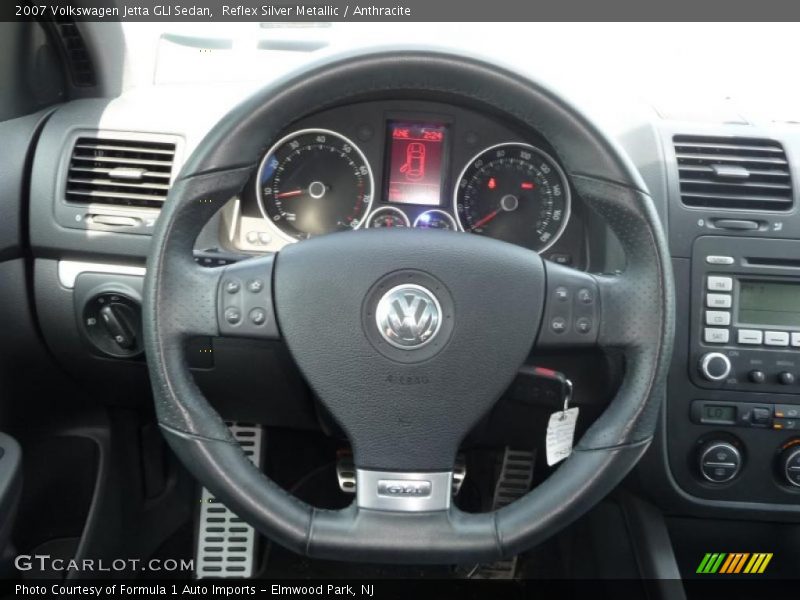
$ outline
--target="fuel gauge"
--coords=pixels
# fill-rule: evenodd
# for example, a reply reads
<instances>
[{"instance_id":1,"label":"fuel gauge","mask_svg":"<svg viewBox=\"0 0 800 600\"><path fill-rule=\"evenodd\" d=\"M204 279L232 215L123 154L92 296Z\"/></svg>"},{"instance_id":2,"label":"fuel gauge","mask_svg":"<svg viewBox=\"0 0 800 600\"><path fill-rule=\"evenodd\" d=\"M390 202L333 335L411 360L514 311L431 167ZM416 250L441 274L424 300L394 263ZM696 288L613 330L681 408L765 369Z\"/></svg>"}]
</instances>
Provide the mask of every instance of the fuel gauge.
<instances>
[{"instance_id":1,"label":"fuel gauge","mask_svg":"<svg viewBox=\"0 0 800 600\"><path fill-rule=\"evenodd\" d=\"M437 209L431 209L420 214L415 220L413 226L414 228L425 229L458 230L453 217L444 211Z\"/></svg>"}]
</instances>

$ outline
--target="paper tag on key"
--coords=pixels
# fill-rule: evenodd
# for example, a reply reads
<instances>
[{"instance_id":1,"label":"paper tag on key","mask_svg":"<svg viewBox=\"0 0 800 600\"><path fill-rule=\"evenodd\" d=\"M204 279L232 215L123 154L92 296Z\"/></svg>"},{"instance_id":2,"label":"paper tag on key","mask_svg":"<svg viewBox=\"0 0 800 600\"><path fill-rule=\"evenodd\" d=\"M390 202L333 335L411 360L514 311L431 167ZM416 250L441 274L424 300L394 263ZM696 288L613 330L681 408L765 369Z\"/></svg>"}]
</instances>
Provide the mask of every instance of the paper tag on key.
<instances>
[{"instance_id":1,"label":"paper tag on key","mask_svg":"<svg viewBox=\"0 0 800 600\"><path fill-rule=\"evenodd\" d=\"M579 407L574 407L565 410L556 412L551 415L548 423L546 435L546 457L548 466L552 466L557 463L567 458L572 453L575 429L579 411Z\"/></svg>"}]
</instances>

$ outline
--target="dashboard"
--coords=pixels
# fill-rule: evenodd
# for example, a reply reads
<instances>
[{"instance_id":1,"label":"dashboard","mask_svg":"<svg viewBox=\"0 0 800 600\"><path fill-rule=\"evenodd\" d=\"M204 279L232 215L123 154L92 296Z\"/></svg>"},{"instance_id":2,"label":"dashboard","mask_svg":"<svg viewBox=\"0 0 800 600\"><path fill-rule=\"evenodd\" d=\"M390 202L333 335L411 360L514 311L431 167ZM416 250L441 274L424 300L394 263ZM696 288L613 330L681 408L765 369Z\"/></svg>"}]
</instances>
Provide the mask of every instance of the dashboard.
<instances>
[{"instance_id":1,"label":"dashboard","mask_svg":"<svg viewBox=\"0 0 800 600\"><path fill-rule=\"evenodd\" d=\"M269 146L238 204L229 209L228 218L235 233L230 241L235 249L248 252L278 251L285 245L320 235L369 228L410 228L447 230L462 234L488 236L532 249L562 264L581 265L585 263L581 214L569 182L553 148L534 132L520 130L496 118L450 104L414 101L373 101L337 107L303 119L286 128L280 138Z\"/></svg>"}]
</instances>

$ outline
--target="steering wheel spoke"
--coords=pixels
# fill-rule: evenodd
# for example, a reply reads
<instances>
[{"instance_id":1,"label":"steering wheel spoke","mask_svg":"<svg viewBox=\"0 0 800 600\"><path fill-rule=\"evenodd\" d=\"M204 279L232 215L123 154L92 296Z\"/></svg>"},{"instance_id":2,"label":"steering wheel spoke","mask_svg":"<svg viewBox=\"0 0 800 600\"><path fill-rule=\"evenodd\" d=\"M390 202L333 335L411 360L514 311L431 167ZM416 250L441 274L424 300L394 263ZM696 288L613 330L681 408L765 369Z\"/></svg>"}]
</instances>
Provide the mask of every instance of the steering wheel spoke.
<instances>
[{"instance_id":1,"label":"steering wheel spoke","mask_svg":"<svg viewBox=\"0 0 800 600\"><path fill-rule=\"evenodd\" d=\"M544 264L547 280L547 291L542 322L536 345L541 348L575 347L595 345L598 340L599 325L602 319L600 286L595 276L546 260Z\"/></svg>"}]
</instances>

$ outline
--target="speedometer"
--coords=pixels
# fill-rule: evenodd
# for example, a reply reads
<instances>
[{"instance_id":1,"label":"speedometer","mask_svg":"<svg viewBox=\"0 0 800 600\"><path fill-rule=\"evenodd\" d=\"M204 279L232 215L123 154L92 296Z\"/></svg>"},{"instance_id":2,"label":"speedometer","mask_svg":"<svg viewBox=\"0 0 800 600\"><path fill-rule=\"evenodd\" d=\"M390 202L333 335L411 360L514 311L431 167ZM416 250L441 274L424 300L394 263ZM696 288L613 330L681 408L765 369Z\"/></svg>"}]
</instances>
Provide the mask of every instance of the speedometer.
<instances>
[{"instance_id":1,"label":"speedometer","mask_svg":"<svg viewBox=\"0 0 800 600\"><path fill-rule=\"evenodd\" d=\"M504 143L485 149L468 162L460 175L454 194L454 207L461 230L492 237L541 252L553 245L563 232L570 214L570 192L565 173L554 159L540 149L521 143Z\"/></svg>"},{"instance_id":2,"label":"speedometer","mask_svg":"<svg viewBox=\"0 0 800 600\"><path fill-rule=\"evenodd\" d=\"M371 169L363 153L353 142L336 132L320 129L305 129L293 133L279 140L267 153L261 163L257 176L257 194L263 215L286 240L295 241L336 231L357 229L362 226L372 204L374 185Z\"/></svg>"}]
</instances>

